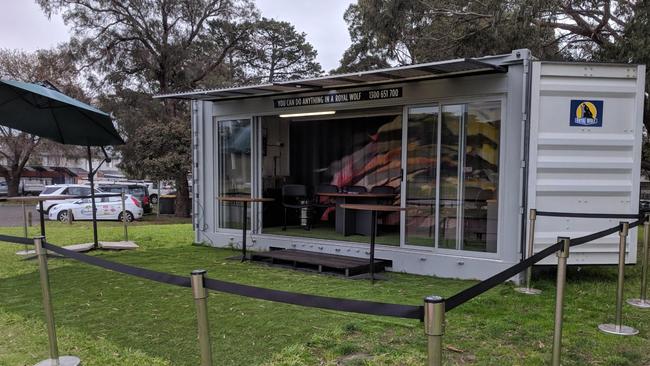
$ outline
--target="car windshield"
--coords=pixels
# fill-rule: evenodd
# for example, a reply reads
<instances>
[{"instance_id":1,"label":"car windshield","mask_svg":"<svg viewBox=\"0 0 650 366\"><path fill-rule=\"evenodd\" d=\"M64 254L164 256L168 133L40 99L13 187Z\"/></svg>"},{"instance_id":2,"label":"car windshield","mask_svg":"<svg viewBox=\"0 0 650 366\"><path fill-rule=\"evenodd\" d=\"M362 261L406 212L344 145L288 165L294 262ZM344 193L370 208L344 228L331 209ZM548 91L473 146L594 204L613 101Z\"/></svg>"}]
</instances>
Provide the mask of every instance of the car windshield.
<instances>
[{"instance_id":1,"label":"car windshield","mask_svg":"<svg viewBox=\"0 0 650 366\"><path fill-rule=\"evenodd\" d=\"M51 194L55 192L60 188L58 187L47 187L40 193L43 194Z\"/></svg>"}]
</instances>

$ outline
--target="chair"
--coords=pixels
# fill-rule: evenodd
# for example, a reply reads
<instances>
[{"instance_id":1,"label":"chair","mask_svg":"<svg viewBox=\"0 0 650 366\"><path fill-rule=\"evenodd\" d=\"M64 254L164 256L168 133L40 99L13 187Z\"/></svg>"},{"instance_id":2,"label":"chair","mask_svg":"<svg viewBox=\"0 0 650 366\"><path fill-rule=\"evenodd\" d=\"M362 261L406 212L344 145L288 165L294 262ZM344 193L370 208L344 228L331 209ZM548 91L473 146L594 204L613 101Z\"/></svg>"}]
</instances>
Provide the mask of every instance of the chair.
<instances>
[{"instance_id":1,"label":"chair","mask_svg":"<svg viewBox=\"0 0 650 366\"><path fill-rule=\"evenodd\" d=\"M356 193L367 193L367 191L366 187L362 186L348 186L344 188L344 191Z\"/></svg>"},{"instance_id":2,"label":"chair","mask_svg":"<svg viewBox=\"0 0 650 366\"><path fill-rule=\"evenodd\" d=\"M287 221L287 210L290 209L296 210L300 213L303 209L307 209L307 222L306 229L311 230L311 221L310 217L311 215L312 205L308 198L307 189L304 185L289 184L282 186L282 204L284 211L283 231L286 231Z\"/></svg>"},{"instance_id":3,"label":"chair","mask_svg":"<svg viewBox=\"0 0 650 366\"><path fill-rule=\"evenodd\" d=\"M395 193L395 189L393 187L389 186L385 186L381 185L383 186L374 186L370 191L370 193L381 194L393 194Z\"/></svg>"},{"instance_id":4,"label":"chair","mask_svg":"<svg viewBox=\"0 0 650 366\"><path fill-rule=\"evenodd\" d=\"M321 198L320 193L338 193L338 187L334 185L328 184L320 184L316 189L314 195L314 199L312 205L314 207L313 214L317 215L320 208L324 211L331 208L335 208L336 206L335 202L329 197L323 202L321 202ZM312 227L314 223L319 220L312 220Z\"/></svg>"}]
</instances>

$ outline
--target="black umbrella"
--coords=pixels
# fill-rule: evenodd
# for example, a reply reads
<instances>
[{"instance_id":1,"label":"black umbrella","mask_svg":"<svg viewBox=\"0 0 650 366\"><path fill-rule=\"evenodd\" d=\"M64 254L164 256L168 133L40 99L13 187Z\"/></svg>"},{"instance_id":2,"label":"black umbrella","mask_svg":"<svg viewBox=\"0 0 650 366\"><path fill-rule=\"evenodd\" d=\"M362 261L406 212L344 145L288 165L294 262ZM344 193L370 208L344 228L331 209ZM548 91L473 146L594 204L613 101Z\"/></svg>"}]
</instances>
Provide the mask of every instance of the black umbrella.
<instances>
[{"instance_id":1,"label":"black umbrella","mask_svg":"<svg viewBox=\"0 0 650 366\"><path fill-rule=\"evenodd\" d=\"M57 91L52 85L47 86L11 80L0 80L0 124L12 128L65 144L86 146L88 155L89 171L88 177L91 188L91 196L93 215L94 245L98 248L94 183L94 176L97 171L93 170L91 146L99 146L116 145L125 144L123 140L113 125L110 115ZM105 161L110 161L104 150Z\"/></svg>"}]
</instances>

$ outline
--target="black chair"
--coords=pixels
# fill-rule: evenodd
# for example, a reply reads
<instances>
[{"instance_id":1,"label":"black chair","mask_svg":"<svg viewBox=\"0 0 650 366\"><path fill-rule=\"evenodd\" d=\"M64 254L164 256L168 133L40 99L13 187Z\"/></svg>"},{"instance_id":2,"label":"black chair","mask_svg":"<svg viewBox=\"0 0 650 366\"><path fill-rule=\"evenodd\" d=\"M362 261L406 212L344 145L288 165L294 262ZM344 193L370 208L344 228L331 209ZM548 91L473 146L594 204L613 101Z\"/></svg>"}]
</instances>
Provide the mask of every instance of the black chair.
<instances>
[{"instance_id":1,"label":"black chair","mask_svg":"<svg viewBox=\"0 0 650 366\"><path fill-rule=\"evenodd\" d=\"M287 210L292 209L299 212L304 209L308 210L307 215L307 224L306 229L311 230L311 221L310 217L311 215L312 205L309 199L306 186L302 185L290 184L282 186L282 204L284 211L283 231L286 231L287 223Z\"/></svg>"},{"instance_id":2,"label":"black chair","mask_svg":"<svg viewBox=\"0 0 650 366\"><path fill-rule=\"evenodd\" d=\"M334 201L331 197L326 197L326 201L325 199L324 202L321 202L321 193L338 193L339 191L337 186L329 184L320 184L315 190L313 203L312 205L314 209L312 214L316 215L325 210L336 207L336 203ZM318 221L317 219L312 221L312 225Z\"/></svg>"},{"instance_id":3,"label":"black chair","mask_svg":"<svg viewBox=\"0 0 650 366\"><path fill-rule=\"evenodd\" d=\"M395 189L393 187L389 186L385 186L381 185L382 186L374 186L370 191L370 193L381 194L393 194L395 193Z\"/></svg>"},{"instance_id":4,"label":"black chair","mask_svg":"<svg viewBox=\"0 0 650 366\"><path fill-rule=\"evenodd\" d=\"M344 191L348 192L359 193L367 193L367 191L366 187L362 186L348 186L344 188Z\"/></svg>"}]
</instances>

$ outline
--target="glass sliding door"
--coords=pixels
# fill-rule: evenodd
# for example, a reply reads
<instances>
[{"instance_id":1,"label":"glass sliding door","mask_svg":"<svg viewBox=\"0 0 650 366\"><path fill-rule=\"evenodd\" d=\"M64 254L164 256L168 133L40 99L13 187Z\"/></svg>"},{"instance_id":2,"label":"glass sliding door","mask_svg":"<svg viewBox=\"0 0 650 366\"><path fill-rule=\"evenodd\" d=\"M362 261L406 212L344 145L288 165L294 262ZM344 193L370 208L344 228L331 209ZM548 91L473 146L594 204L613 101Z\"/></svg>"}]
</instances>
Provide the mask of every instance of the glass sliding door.
<instances>
[{"instance_id":1,"label":"glass sliding door","mask_svg":"<svg viewBox=\"0 0 650 366\"><path fill-rule=\"evenodd\" d=\"M442 109L441 117L440 152L439 205L439 224L438 248L456 249L459 236L459 223L463 221L460 216L462 201L459 188L462 184L460 180L463 155L461 142L463 137L464 117L465 105L444 105Z\"/></svg>"},{"instance_id":2,"label":"glass sliding door","mask_svg":"<svg viewBox=\"0 0 650 366\"><path fill-rule=\"evenodd\" d=\"M252 132L250 119L218 120L217 125L218 148L217 167L218 196L251 196L251 138ZM218 213L219 227L237 229L242 227L242 207L238 204L218 202ZM250 228L250 209L246 226Z\"/></svg>"},{"instance_id":3,"label":"glass sliding door","mask_svg":"<svg viewBox=\"0 0 650 366\"><path fill-rule=\"evenodd\" d=\"M466 108L466 122L464 130L465 137L463 167L462 171L463 193L462 215L464 223L462 230L462 240L460 249L473 251L490 252L496 252L497 247L498 197L499 161L500 136L501 103L497 101L469 103Z\"/></svg>"},{"instance_id":4,"label":"glass sliding door","mask_svg":"<svg viewBox=\"0 0 650 366\"><path fill-rule=\"evenodd\" d=\"M439 110L438 106L408 107L408 123L407 127L405 184L406 188L406 206L410 208L406 213L406 244L411 245L432 247L435 245L436 221L437 176L438 138L438 128Z\"/></svg>"},{"instance_id":5,"label":"glass sliding door","mask_svg":"<svg viewBox=\"0 0 650 366\"><path fill-rule=\"evenodd\" d=\"M501 101L491 101L435 106L411 107L407 109L408 122L404 147L406 151L405 188L405 205L410 209L405 212L405 243L409 245L432 246L443 249L475 251L495 253L497 249L498 191L501 108Z\"/></svg>"}]
</instances>

